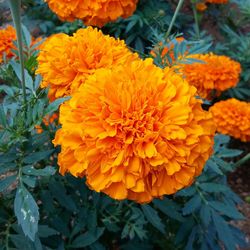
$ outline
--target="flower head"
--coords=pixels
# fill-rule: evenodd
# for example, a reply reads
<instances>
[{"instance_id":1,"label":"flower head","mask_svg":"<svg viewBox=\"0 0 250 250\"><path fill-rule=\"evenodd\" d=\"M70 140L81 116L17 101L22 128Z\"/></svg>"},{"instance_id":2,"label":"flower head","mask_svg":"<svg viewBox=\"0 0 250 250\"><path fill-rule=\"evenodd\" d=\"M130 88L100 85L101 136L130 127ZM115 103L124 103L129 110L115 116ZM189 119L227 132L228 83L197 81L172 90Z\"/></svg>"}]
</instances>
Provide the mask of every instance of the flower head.
<instances>
[{"instance_id":1,"label":"flower head","mask_svg":"<svg viewBox=\"0 0 250 250\"><path fill-rule=\"evenodd\" d=\"M225 101L218 102L211 107L210 110L213 115L214 121L217 127L217 131L220 133L232 136L245 142L250 140L250 103L249 103L232 98Z\"/></svg>"},{"instance_id":2,"label":"flower head","mask_svg":"<svg viewBox=\"0 0 250 250\"><path fill-rule=\"evenodd\" d=\"M224 4L228 3L228 0L206 0L207 3L216 4Z\"/></svg>"},{"instance_id":3,"label":"flower head","mask_svg":"<svg viewBox=\"0 0 250 250\"><path fill-rule=\"evenodd\" d=\"M82 19L86 25L91 25L101 27L108 22L117 20L120 17L126 18L133 14L134 10L135 11L138 0L96 0L92 1L86 0L70 0L72 1L64 0L47 0L50 9L58 15L60 19L65 20L72 21L75 19Z\"/></svg>"},{"instance_id":4,"label":"flower head","mask_svg":"<svg viewBox=\"0 0 250 250\"><path fill-rule=\"evenodd\" d=\"M115 39L109 36L105 35L100 31L91 27L78 30L72 37L65 34L56 34L46 40L42 46L41 51L38 57L38 66L37 73L41 74L43 78L43 81L41 85L42 88L49 87L49 97L51 101L57 98L70 95L84 82L88 76L94 74L97 69L107 68L111 68L117 65L126 63L139 58L138 55L133 53L128 49L123 41Z\"/></svg>"},{"instance_id":5,"label":"flower head","mask_svg":"<svg viewBox=\"0 0 250 250\"><path fill-rule=\"evenodd\" d=\"M179 70L186 78L189 83L197 88L197 92L201 97L210 99L212 94L212 90L219 92L223 91L232 87L235 87L239 81L241 70L241 65L237 62L226 56L220 55L216 55L212 53L207 54L196 54L189 57L203 61L203 63L196 62L191 64L187 64L179 65Z\"/></svg>"},{"instance_id":6,"label":"flower head","mask_svg":"<svg viewBox=\"0 0 250 250\"><path fill-rule=\"evenodd\" d=\"M16 39L16 33L14 27L13 27L9 25L5 28L0 28L0 64L2 61L2 59L5 52L6 57L9 58L13 57L13 52L10 50L13 49L13 41L17 40Z\"/></svg>"},{"instance_id":7,"label":"flower head","mask_svg":"<svg viewBox=\"0 0 250 250\"><path fill-rule=\"evenodd\" d=\"M155 66L151 59L143 61L139 60L111 69L98 70L94 75L90 76L69 101L63 104L60 109L59 120L63 127L56 133L54 145L62 145L58 160L61 175L68 172L77 177L85 176L88 186L98 192L103 192L115 199L121 200L127 198L142 203L151 201L155 197L160 197L166 194L172 194L192 183L195 176L200 174L206 161L210 156L212 151L214 128L211 114L201 109L201 102L195 98L196 89L188 84L185 80L168 68L163 70Z\"/></svg>"},{"instance_id":8,"label":"flower head","mask_svg":"<svg viewBox=\"0 0 250 250\"><path fill-rule=\"evenodd\" d=\"M200 3L196 3L196 9L200 12L202 12L206 10L207 8L207 7L206 3L202 2L198 2Z\"/></svg>"}]
</instances>

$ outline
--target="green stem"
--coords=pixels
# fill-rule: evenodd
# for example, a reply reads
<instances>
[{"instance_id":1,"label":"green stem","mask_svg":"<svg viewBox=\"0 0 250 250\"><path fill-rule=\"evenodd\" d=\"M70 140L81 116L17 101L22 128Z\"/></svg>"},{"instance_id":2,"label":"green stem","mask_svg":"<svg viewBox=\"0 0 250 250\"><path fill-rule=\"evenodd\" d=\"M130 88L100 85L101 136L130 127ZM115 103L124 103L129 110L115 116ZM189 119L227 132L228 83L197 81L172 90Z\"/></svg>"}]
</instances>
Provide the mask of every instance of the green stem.
<instances>
[{"instance_id":1,"label":"green stem","mask_svg":"<svg viewBox=\"0 0 250 250\"><path fill-rule=\"evenodd\" d=\"M193 2L192 4L192 8L194 16L195 24L195 29L196 35L198 39L199 41L200 39L200 34L199 23L198 16L195 4Z\"/></svg>"},{"instance_id":2,"label":"green stem","mask_svg":"<svg viewBox=\"0 0 250 250\"><path fill-rule=\"evenodd\" d=\"M170 24L167 31L166 36L166 38L168 38L170 34L172 29L177 17L180 10L184 1L185 0L179 0L178 4L175 11Z\"/></svg>"},{"instance_id":3,"label":"green stem","mask_svg":"<svg viewBox=\"0 0 250 250\"><path fill-rule=\"evenodd\" d=\"M235 169L236 168L240 166L246 162L250 160L250 153L249 153L246 155L241 159L234 164Z\"/></svg>"},{"instance_id":4,"label":"green stem","mask_svg":"<svg viewBox=\"0 0 250 250\"><path fill-rule=\"evenodd\" d=\"M21 20L21 0L9 0L11 12L14 24L16 30L18 49L19 57L21 68L21 82L23 95L24 105L25 115L26 113L27 101L26 94L25 79L24 64L24 60L22 43L22 39Z\"/></svg>"}]
</instances>

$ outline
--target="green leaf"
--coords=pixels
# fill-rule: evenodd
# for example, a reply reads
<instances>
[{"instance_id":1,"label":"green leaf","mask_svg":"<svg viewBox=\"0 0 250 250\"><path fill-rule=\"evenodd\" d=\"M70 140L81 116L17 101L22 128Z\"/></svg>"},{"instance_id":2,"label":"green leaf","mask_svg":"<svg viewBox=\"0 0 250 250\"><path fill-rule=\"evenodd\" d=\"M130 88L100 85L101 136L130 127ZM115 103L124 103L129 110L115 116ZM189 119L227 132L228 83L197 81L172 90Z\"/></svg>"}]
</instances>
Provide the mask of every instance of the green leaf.
<instances>
[{"instance_id":1,"label":"green leaf","mask_svg":"<svg viewBox=\"0 0 250 250\"><path fill-rule=\"evenodd\" d=\"M2 192L7 188L15 181L17 176L15 175L11 175L13 176L9 176L5 178L0 180L0 192Z\"/></svg>"},{"instance_id":2,"label":"green leaf","mask_svg":"<svg viewBox=\"0 0 250 250\"><path fill-rule=\"evenodd\" d=\"M48 166L42 169L37 169L32 166L28 165L30 166L25 166L22 170L23 174L37 176L51 176L55 174L56 170L54 167L50 166Z\"/></svg>"},{"instance_id":3,"label":"green leaf","mask_svg":"<svg viewBox=\"0 0 250 250\"><path fill-rule=\"evenodd\" d=\"M51 114L58 110L59 106L64 102L70 99L70 97L66 97L62 98L59 98L54 101L55 102L50 103L48 107L45 110L44 116Z\"/></svg>"},{"instance_id":4,"label":"green leaf","mask_svg":"<svg viewBox=\"0 0 250 250\"><path fill-rule=\"evenodd\" d=\"M177 207L175 203L172 201L166 198L162 199L164 200L158 200L158 199L153 201L153 204L160 210L165 214L171 218L172 218L181 222L184 220L184 219L181 214L177 211Z\"/></svg>"},{"instance_id":5,"label":"green leaf","mask_svg":"<svg viewBox=\"0 0 250 250\"><path fill-rule=\"evenodd\" d=\"M56 229L51 228L47 225L39 225L38 228L38 236L42 238L46 238L54 235L58 235L59 234L58 231L54 230Z\"/></svg>"},{"instance_id":6,"label":"green leaf","mask_svg":"<svg viewBox=\"0 0 250 250\"><path fill-rule=\"evenodd\" d=\"M34 152L24 158L24 163L29 164L31 164L45 159L49 157L54 151L54 149L51 150L39 152Z\"/></svg>"},{"instance_id":7,"label":"green leaf","mask_svg":"<svg viewBox=\"0 0 250 250\"><path fill-rule=\"evenodd\" d=\"M162 233L164 234L165 232L165 227L161 220L161 219L158 214L156 210L154 209L149 205L141 205L141 207L146 218L152 225Z\"/></svg>"},{"instance_id":8,"label":"green leaf","mask_svg":"<svg viewBox=\"0 0 250 250\"><path fill-rule=\"evenodd\" d=\"M209 205L217 211L233 219L239 220L244 219L244 216L239 212L238 211L234 206L230 205L228 205L224 203L217 201L211 201L210 200Z\"/></svg>"},{"instance_id":9,"label":"green leaf","mask_svg":"<svg viewBox=\"0 0 250 250\"><path fill-rule=\"evenodd\" d=\"M242 150L230 149L225 149L227 148L224 149L220 151L219 152L217 156L221 158L231 158L241 155L243 151Z\"/></svg>"},{"instance_id":10,"label":"green leaf","mask_svg":"<svg viewBox=\"0 0 250 250\"><path fill-rule=\"evenodd\" d=\"M183 209L183 215L187 215L195 211L201 204L201 199L199 195L196 195L190 199L185 205Z\"/></svg>"},{"instance_id":11,"label":"green leaf","mask_svg":"<svg viewBox=\"0 0 250 250\"><path fill-rule=\"evenodd\" d=\"M221 184L213 183L201 183L200 182L199 187L206 192L213 193L225 192L229 191L229 188L226 186Z\"/></svg>"},{"instance_id":12,"label":"green leaf","mask_svg":"<svg viewBox=\"0 0 250 250\"><path fill-rule=\"evenodd\" d=\"M200 212L200 217L203 223L206 227L208 226L211 220L211 215L209 206L205 204L205 205L202 206Z\"/></svg>"},{"instance_id":13,"label":"green leaf","mask_svg":"<svg viewBox=\"0 0 250 250\"><path fill-rule=\"evenodd\" d=\"M23 176L22 179L23 182L30 187L33 188L36 186L36 182L37 178L32 176Z\"/></svg>"},{"instance_id":14,"label":"green leaf","mask_svg":"<svg viewBox=\"0 0 250 250\"><path fill-rule=\"evenodd\" d=\"M206 165L216 173L220 175L223 175L223 173L219 168L218 166L213 160L209 159L206 164L208 164Z\"/></svg>"},{"instance_id":15,"label":"green leaf","mask_svg":"<svg viewBox=\"0 0 250 250\"><path fill-rule=\"evenodd\" d=\"M21 186L17 189L14 204L14 208L15 214L18 220L18 224L20 224L25 235L28 236L33 242L35 239L35 237L38 230L39 213L37 204L32 196L24 186Z\"/></svg>"},{"instance_id":16,"label":"green leaf","mask_svg":"<svg viewBox=\"0 0 250 250\"><path fill-rule=\"evenodd\" d=\"M82 235L78 236L72 243L72 248L83 248L89 246L97 241L101 236L104 232L105 228L101 227L103 228L98 227L95 232L87 232Z\"/></svg>"},{"instance_id":17,"label":"green leaf","mask_svg":"<svg viewBox=\"0 0 250 250\"><path fill-rule=\"evenodd\" d=\"M25 46L29 48L31 44L32 39L30 33L26 27L27 26L22 25L22 37L24 41L24 44L27 45Z\"/></svg>"},{"instance_id":18,"label":"green leaf","mask_svg":"<svg viewBox=\"0 0 250 250\"><path fill-rule=\"evenodd\" d=\"M4 111L3 106L4 105L0 105L0 123L4 128L7 127L7 117Z\"/></svg>"}]
</instances>

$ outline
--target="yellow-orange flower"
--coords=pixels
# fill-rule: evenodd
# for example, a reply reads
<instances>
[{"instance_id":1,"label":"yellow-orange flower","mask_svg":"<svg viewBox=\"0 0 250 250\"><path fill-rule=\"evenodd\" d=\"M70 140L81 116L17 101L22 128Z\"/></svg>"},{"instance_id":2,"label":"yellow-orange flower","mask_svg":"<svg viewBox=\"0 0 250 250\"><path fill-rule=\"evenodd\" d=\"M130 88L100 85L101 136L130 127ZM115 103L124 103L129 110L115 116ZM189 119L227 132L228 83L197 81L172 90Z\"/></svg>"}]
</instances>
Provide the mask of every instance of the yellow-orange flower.
<instances>
[{"instance_id":1,"label":"yellow-orange flower","mask_svg":"<svg viewBox=\"0 0 250 250\"><path fill-rule=\"evenodd\" d=\"M245 142L250 140L250 103L231 98L225 101L218 102L211 107L210 110L213 115L214 121L217 127L217 131L220 133L232 136Z\"/></svg>"},{"instance_id":2,"label":"yellow-orange flower","mask_svg":"<svg viewBox=\"0 0 250 250\"><path fill-rule=\"evenodd\" d=\"M1 63L3 59L2 59L5 52L6 57L9 58L13 57L13 53L12 53L11 49L13 49L13 41L17 40L16 39L16 34L15 29L11 26L10 25L5 28L0 28L0 63Z\"/></svg>"},{"instance_id":3,"label":"yellow-orange flower","mask_svg":"<svg viewBox=\"0 0 250 250\"><path fill-rule=\"evenodd\" d=\"M65 20L72 21L76 19L82 19L86 25L91 25L101 27L108 22L117 20L120 17L126 18L133 14L134 10L135 11L138 0L96 0L92 1L88 0L70 0L72 1L64 0L47 0L50 9L58 15L60 19Z\"/></svg>"},{"instance_id":4,"label":"yellow-orange flower","mask_svg":"<svg viewBox=\"0 0 250 250\"><path fill-rule=\"evenodd\" d=\"M200 2L196 4L196 9L200 12L202 12L206 10L207 8L207 7L206 3L202 2Z\"/></svg>"},{"instance_id":5,"label":"yellow-orange flower","mask_svg":"<svg viewBox=\"0 0 250 250\"><path fill-rule=\"evenodd\" d=\"M42 88L49 87L49 99L52 101L57 98L70 95L85 81L88 76L93 74L97 69L106 68L111 68L116 65L125 63L133 60L138 59L138 55L133 53L128 49L123 41L115 39L109 36L105 35L100 31L91 27L84 29L79 29L72 37L65 34L56 34L46 40L42 46L41 51L38 57L38 66L37 73L41 74L43 78L41 86Z\"/></svg>"},{"instance_id":6,"label":"yellow-orange flower","mask_svg":"<svg viewBox=\"0 0 250 250\"><path fill-rule=\"evenodd\" d=\"M241 70L241 65L237 62L226 56L220 55L216 55L212 53L207 54L196 54L189 57L203 61L203 63L196 62L191 64L187 64L179 65L179 70L186 78L189 83L197 88L199 95L203 98L210 99L212 95L212 91L217 91L217 94L225 90L236 86L239 81Z\"/></svg>"},{"instance_id":7,"label":"yellow-orange flower","mask_svg":"<svg viewBox=\"0 0 250 250\"><path fill-rule=\"evenodd\" d=\"M151 201L155 197L160 197L166 194L172 194L192 183L195 176L200 174L206 161L212 153L214 127L211 114L202 110L200 101L195 98L196 89L169 68L163 69L156 67L151 59L139 60L112 69L100 70L88 78L71 99L60 106L59 121L63 126L56 134L54 145L62 145L58 160L61 175L68 172L77 177L85 176L88 186L98 192L103 192L115 199L121 200L127 198L142 203Z\"/></svg>"}]
</instances>

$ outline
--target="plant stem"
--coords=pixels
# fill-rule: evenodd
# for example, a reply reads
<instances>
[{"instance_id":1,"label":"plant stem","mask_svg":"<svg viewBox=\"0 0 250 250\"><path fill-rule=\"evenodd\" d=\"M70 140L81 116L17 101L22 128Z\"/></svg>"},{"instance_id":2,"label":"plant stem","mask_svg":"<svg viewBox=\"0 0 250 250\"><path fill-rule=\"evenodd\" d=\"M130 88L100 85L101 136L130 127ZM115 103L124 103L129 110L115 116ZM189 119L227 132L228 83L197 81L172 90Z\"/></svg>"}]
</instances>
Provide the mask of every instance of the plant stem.
<instances>
[{"instance_id":1,"label":"plant stem","mask_svg":"<svg viewBox=\"0 0 250 250\"><path fill-rule=\"evenodd\" d=\"M21 22L21 0L9 0L11 12L14 24L16 30L18 49L19 57L21 68L21 81L23 96L24 105L25 115L26 113L27 101L26 94L25 79L24 64L24 60L22 43L22 39Z\"/></svg>"},{"instance_id":2,"label":"plant stem","mask_svg":"<svg viewBox=\"0 0 250 250\"><path fill-rule=\"evenodd\" d=\"M246 155L234 164L235 169L236 168L240 166L246 162L250 160L250 153L249 153Z\"/></svg>"},{"instance_id":3,"label":"plant stem","mask_svg":"<svg viewBox=\"0 0 250 250\"><path fill-rule=\"evenodd\" d=\"M192 4L192 8L194 16L195 24L195 29L196 35L198 39L199 41L200 39L200 34L199 23L198 16L195 4L193 2Z\"/></svg>"},{"instance_id":4,"label":"plant stem","mask_svg":"<svg viewBox=\"0 0 250 250\"><path fill-rule=\"evenodd\" d=\"M176 20L178 14L181 8L184 1L185 0L179 0L178 4L175 11L170 24L169 26L166 34L166 38L168 38L170 34L174 24Z\"/></svg>"}]
</instances>

